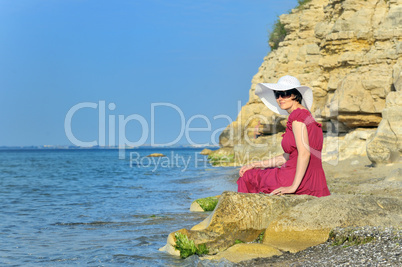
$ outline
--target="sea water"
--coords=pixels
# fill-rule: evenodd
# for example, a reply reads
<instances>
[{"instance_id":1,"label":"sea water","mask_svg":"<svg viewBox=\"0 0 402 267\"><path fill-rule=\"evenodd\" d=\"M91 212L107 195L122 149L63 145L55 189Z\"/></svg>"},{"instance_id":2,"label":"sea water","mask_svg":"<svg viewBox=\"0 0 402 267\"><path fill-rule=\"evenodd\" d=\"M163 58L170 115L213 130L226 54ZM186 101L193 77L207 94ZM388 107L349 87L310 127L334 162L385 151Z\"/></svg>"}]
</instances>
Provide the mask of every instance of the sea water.
<instances>
[{"instance_id":1,"label":"sea water","mask_svg":"<svg viewBox=\"0 0 402 267\"><path fill-rule=\"evenodd\" d=\"M0 264L12 266L69 266L74 265L97 266L174 266L191 265L195 258L184 260L157 250L165 245L168 233L184 228L189 229L207 217L209 213L196 213L188 211L191 204L195 199L221 194L225 190L236 191L237 168L212 167L200 153L201 149L159 149L148 149L126 150L124 159L119 159L119 150L72 150L0 150ZM165 154L165 158L150 158L145 156L155 152Z\"/></svg>"}]
</instances>

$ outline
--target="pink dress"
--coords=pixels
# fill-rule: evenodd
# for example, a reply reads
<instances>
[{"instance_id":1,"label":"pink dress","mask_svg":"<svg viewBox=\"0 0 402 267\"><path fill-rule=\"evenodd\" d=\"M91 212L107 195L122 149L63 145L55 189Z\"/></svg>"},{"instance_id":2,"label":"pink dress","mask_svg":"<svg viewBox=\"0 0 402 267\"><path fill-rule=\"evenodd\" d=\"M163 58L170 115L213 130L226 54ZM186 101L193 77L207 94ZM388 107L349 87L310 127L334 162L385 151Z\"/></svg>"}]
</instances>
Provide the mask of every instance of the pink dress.
<instances>
[{"instance_id":1,"label":"pink dress","mask_svg":"<svg viewBox=\"0 0 402 267\"><path fill-rule=\"evenodd\" d=\"M321 125L316 122L308 110L304 109L295 109L289 116L285 133L281 144L284 151L289 154L289 160L279 168L255 169L248 170L237 180L238 188L238 192L249 193L270 193L277 188L291 186L293 182L296 171L298 153L294 136L292 129L292 121L298 121L303 122L307 127L310 150L310 160L304 176L295 194L301 195L303 194L321 197L330 195L325 176L324 171L322 167L321 154L323 143L323 135Z\"/></svg>"}]
</instances>

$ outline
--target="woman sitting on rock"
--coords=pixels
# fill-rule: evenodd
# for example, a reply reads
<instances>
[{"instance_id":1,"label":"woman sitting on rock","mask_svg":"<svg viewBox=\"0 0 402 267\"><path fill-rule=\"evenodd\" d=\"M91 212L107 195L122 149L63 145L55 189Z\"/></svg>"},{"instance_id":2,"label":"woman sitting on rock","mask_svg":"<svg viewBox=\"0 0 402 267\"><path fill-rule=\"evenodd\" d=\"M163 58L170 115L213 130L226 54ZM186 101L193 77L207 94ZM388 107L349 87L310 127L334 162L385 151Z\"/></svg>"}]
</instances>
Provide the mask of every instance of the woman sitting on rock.
<instances>
[{"instance_id":1,"label":"woman sitting on rock","mask_svg":"<svg viewBox=\"0 0 402 267\"><path fill-rule=\"evenodd\" d=\"M321 152L323 144L323 133L320 124L315 121L309 110L312 106L313 96L311 88L305 86L301 86L297 78L287 75L279 79L278 83L274 84L266 83L261 83L256 86L256 93L267 107L276 113L283 115L289 115L285 133L281 144L285 154L267 160L256 162L243 166L239 172L240 177L237 182L238 186L238 192L249 193L271 193L275 195L288 194L306 194L321 197L330 195L322 165L321 156Z\"/></svg>"}]
</instances>

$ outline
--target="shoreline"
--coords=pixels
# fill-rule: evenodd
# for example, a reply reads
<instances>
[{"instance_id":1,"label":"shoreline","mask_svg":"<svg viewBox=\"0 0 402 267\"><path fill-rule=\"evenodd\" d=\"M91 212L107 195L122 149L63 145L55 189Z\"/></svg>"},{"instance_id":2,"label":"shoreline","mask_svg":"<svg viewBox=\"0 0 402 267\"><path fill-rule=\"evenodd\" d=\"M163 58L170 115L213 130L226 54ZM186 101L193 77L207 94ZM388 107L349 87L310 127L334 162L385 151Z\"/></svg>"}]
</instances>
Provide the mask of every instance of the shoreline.
<instances>
[{"instance_id":1,"label":"shoreline","mask_svg":"<svg viewBox=\"0 0 402 267\"><path fill-rule=\"evenodd\" d=\"M257 257L264 257L264 251L255 257L245 257L243 261L230 261L221 254L221 257L192 258L199 266L336 266L344 264L360 265L375 264L380 264L381 266L393 266L400 261L396 260L402 254L401 241L402 233L398 221L400 221L400 214L390 215L394 211L399 209L395 205L400 199L402 162L372 166L370 160L364 155L337 162L334 165L323 163L328 185L332 195L325 202L319 201L319 203L326 203L321 208L331 204L328 201L335 201L333 205L340 205L340 217L344 219L346 224L332 223L322 218L328 217L337 220L337 208L319 212L315 215L323 214L318 223L319 225L326 222L329 223L327 227L339 235L349 233L353 230L354 235L372 237L374 239L366 244L343 245L334 246L334 240L324 239L318 245L314 245L294 253L286 252L288 250L277 247L281 251L282 255L267 258L257 258ZM308 217L315 213L311 213L314 208L305 214L304 208L309 208L309 203L315 203L312 201L304 204L298 204L304 208L299 209L297 207L292 210L303 214ZM367 212L377 215L366 220L360 219L360 216L366 217L365 209ZM383 222L381 214L388 218L387 212L391 212L389 215L394 217L390 221L384 220ZM246 242L244 245L250 244L247 250L256 245ZM237 175L233 175L232 180L234 183L237 180ZM254 199L253 194L245 198ZM288 213L289 220L294 218ZM261 245L270 245L264 242ZM220 220L214 223L224 222ZM219 252L225 252L228 248ZM346 215L352 211L353 214ZM269 226L268 229L275 226ZM231 250L232 253L237 250ZM344 210L345 207L348 211ZM314 223L310 226L313 227ZM232 203L229 206L233 206Z\"/></svg>"}]
</instances>

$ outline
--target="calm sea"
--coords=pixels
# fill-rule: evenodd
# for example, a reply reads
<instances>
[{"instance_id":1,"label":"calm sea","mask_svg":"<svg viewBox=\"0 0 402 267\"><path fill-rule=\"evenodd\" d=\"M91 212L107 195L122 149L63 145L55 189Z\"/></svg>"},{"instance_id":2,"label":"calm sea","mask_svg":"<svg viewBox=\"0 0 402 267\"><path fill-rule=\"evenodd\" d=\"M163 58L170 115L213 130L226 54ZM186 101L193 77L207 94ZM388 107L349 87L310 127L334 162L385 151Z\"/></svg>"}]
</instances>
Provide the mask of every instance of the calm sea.
<instances>
[{"instance_id":1,"label":"calm sea","mask_svg":"<svg viewBox=\"0 0 402 267\"><path fill-rule=\"evenodd\" d=\"M190 228L207 217L209 213L193 213L188 210L194 199L221 194L225 190L236 191L237 168L212 167L200 153L201 149L140 149L127 151L125 160L119 159L118 150L18 150L0 151L0 265L17 266L67 266L74 265L97 266L191 266L197 261L196 257L183 260L157 250L166 244L166 238L170 232L183 228ZM145 156L156 152L165 154L166 158L149 158Z\"/></svg>"}]
</instances>

